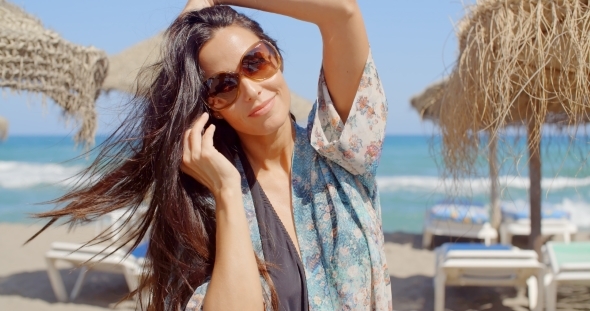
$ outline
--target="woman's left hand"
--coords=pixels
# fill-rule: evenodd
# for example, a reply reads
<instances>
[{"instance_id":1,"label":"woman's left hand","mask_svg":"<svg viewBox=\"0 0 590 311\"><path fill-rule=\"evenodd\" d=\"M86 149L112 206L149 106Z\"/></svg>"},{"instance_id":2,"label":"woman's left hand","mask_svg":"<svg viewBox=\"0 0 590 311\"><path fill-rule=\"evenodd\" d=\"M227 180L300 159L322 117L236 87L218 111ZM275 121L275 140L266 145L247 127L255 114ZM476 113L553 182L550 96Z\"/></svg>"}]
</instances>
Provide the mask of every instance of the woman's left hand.
<instances>
[{"instance_id":1,"label":"woman's left hand","mask_svg":"<svg viewBox=\"0 0 590 311\"><path fill-rule=\"evenodd\" d=\"M213 0L188 0L182 12L183 13L190 11L196 11L200 10L204 8L211 7L215 5L215 1Z\"/></svg>"}]
</instances>

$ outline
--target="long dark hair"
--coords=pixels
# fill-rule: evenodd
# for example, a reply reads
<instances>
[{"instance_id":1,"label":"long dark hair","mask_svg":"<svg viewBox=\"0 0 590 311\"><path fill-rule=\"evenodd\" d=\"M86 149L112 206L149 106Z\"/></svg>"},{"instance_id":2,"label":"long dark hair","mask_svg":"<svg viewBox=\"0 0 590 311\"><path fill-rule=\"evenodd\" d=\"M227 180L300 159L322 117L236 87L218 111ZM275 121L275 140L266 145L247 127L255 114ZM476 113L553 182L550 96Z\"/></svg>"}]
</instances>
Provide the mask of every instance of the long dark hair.
<instances>
[{"instance_id":1,"label":"long dark hair","mask_svg":"<svg viewBox=\"0 0 590 311\"><path fill-rule=\"evenodd\" d=\"M149 237L147 277L142 280L136 294L149 293L149 310L182 310L196 287L202 284L212 271L215 258L215 239L216 225L213 199L208 189L179 170L182 159L182 137L193 121L207 110L203 87L204 76L199 64L198 55L203 45L211 39L217 29L233 25L241 26L276 46L276 42L266 35L258 23L226 6L215 6L198 11L184 13L175 20L165 33L161 61L143 70L137 83L138 91L130 103L129 114L119 128L104 142L96 148L99 152L95 160L79 177L87 182L78 183L69 193L51 202L65 206L59 209L35 215L50 220L33 238L63 216L70 225L87 222L118 209L130 209L125 222L129 222L146 200L147 210L125 234L126 240L121 243L137 246L145 236ZM236 155L237 133L223 120L210 117L210 122L216 125L214 146L232 162ZM259 272L270 284L271 296L263 298L276 310L279 303L266 266L257 256ZM106 241L112 237L112 232L105 231L90 242Z\"/></svg>"}]
</instances>

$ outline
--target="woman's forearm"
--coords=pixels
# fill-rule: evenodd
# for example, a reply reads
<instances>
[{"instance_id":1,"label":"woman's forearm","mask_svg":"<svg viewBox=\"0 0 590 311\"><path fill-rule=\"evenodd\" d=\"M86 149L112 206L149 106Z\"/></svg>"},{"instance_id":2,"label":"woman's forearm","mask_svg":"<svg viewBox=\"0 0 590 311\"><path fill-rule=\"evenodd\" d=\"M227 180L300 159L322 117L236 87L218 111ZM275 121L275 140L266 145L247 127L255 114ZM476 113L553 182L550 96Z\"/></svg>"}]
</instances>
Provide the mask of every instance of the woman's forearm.
<instances>
[{"instance_id":1,"label":"woman's forearm","mask_svg":"<svg viewBox=\"0 0 590 311\"><path fill-rule=\"evenodd\" d=\"M262 288L246 216L244 210L240 188L221 192L216 201L216 217L217 221L216 244L216 256L212 275L203 304L203 310L208 311L225 310L254 310L259 311L264 309L263 301Z\"/></svg>"},{"instance_id":2,"label":"woman's forearm","mask_svg":"<svg viewBox=\"0 0 590 311\"><path fill-rule=\"evenodd\" d=\"M215 4L220 4L233 5L260 10L292 17L298 19L320 25L325 21L343 15L350 14L356 4L356 0L265 0L213 0Z\"/></svg>"}]
</instances>

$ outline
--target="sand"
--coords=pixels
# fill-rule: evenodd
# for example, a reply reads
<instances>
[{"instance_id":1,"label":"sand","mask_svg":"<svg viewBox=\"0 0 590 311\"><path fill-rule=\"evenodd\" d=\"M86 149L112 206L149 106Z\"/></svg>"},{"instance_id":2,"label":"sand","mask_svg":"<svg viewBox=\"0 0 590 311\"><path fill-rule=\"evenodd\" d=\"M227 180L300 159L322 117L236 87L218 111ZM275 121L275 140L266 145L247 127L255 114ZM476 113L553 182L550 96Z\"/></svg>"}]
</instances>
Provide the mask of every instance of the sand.
<instances>
[{"instance_id":1,"label":"sand","mask_svg":"<svg viewBox=\"0 0 590 311\"><path fill-rule=\"evenodd\" d=\"M37 225L11 224L0 223L0 310L27 310L46 311L69 310L133 310L135 306L134 301L128 300L117 305L118 301L129 292L122 275L98 272L89 272L78 298L68 303L58 303L54 295L46 271L44 255L52 241L83 242L91 238L95 232L93 226L80 227L69 233L66 227L52 228L24 247L23 242L41 227ZM432 310L434 293L432 283L434 272L434 255L432 251L421 249L421 237L417 235L399 233L385 234L386 241L385 250L390 270L392 285L394 310ZM454 311L465 310L528 310L526 297L512 288L492 287L447 287L446 302L446 309ZM582 286L563 286L559 289L558 310L590 310L590 288ZM67 290L71 290L78 274L67 266L63 264L61 271ZM580 234L577 239L588 239L588 234Z\"/></svg>"},{"instance_id":2,"label":"sand","mask_svg":"<svg viewBox=\"0 0 590 311\"><path fill-rule=\"evenodd\" d=\"M79 227L74 232L68 232L67 227L58 227L49 229L27 245L22 246L24 242L42 226L36 225L10 224L0 223L0 310L35 310L39 311L60 310L79 310L83 311L111 309L128 291L123 275L97 272L90 272L87 276L79 296L75 301L68 303L60 303L56 300L47 275L44 255L53 241L76 242L85 242L94 236L95 230L94 226ZM77 272L72 270L67 264L59 265L67 291L71 290L76 280ZM116 308L122 310L133 310L135 305L132 301L127 301Z\"/></svg>"}]
</instances>

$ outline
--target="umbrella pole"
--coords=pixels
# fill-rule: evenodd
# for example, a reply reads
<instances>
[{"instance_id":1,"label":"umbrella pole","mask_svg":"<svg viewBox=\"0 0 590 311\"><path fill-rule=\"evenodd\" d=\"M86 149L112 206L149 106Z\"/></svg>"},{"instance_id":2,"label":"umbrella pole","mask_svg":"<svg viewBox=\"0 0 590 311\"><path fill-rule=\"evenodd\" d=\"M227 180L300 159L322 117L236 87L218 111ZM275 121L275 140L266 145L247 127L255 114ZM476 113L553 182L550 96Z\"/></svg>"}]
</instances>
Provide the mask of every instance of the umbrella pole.
<instances>
[{"instance_id":1,"label":"umbrella pole","mask_svg":"<svg viewBox=\"0 0 590 311\"><path fill-rule=\"evenodd\" d=\"M492 225L494 229L498 230L501 222L501 213L500 208L499 189L498 174L497 151L497 137L494 135L490 135L490 139L488 148L489 167L489 172L491 184L490 198L492 215Z\"/></svg>"},{"instance_id":2,"label":"umbrella pole","mask_svg":"<svg viewBox=\"0 0 590 311\"><path fill-rule=\"evenodd\" d=\"M5 140L8 134L8 121L2 117L0 115L0 141Z\"/></svg>"},{"instance_id":3,"label":"umbrella pole","mask_svg":"<svg viewBox=\"0 0 590 311\"><path fill-rule=\"evenodd\" d=\"M529 154L529 172L530 186L529 190L530 208L530 222L531 229L529 239L529 248L533 249L537 252L539 260L541 260L541 248L542 244L541 229L541 174L540 139L534 139L536 135L540 135L541 126L533 117L528 121L527 138L527 142Z\"/></svg>"}]
</instances>

